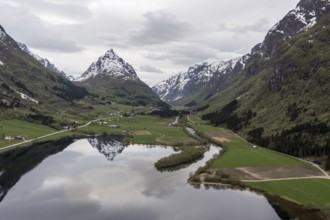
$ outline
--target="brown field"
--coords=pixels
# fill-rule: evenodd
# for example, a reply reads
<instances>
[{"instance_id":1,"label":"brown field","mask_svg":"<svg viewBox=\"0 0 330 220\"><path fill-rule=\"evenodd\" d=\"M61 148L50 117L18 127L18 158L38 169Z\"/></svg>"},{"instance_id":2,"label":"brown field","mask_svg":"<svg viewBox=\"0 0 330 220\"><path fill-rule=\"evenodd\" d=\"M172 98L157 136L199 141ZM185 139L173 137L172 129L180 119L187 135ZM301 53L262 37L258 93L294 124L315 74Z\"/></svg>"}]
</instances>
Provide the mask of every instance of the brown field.
<instances>
[{"instance_id":1,"label":"brown field","mask_svg":"<svg viewBox=\"0 0 330 220\"><path fill-rule=\"evenodd\" d=\"M260 180L290 178L310 177L317 176L324 176L324 174L314 167L308 166L293 166L289 167L250 167L228 168L221 168L216 170L226 173L241 180Z\"/></svg>"},{"instance_id":2,"label":"brown field","mask_svg":"<svg viewBox=\"0 0 330 220\"><path fill-rule=\"evenodd\" d=\"M217 137L213 136L212 139L219 142L223 143L226 142L230 142L230 140L226 138L222 137Z\"/></svg>"}]
</instances>

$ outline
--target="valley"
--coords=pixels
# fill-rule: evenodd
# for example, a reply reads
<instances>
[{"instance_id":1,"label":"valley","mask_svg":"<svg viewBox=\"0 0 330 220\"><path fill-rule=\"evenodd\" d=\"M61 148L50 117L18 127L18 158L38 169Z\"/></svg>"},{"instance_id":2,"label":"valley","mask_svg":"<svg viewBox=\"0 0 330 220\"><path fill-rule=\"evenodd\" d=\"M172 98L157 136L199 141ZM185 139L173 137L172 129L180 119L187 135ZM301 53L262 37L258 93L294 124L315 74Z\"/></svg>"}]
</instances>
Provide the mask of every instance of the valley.
<instances>
[{"instance_id":1,"label":"valley","mask_svg":"<svg viewBox=\"0 0 330 220\"><path fill-rule=\"evenodd\" d=\"M78 22L93 22L86 13L83 18L52 23L43 16L42 21L59 30L65 26L68 34L74 26L77 34L64 36L49 34L45 39L26 38L31 44L21 43L28 31L14 39L0 24L0 214L7 219L139 219L143 220L166 219L223 219L319 220L330 219L330 0L301 0L269 29L268 19L260 17L256 24L239 23L232 27L230 23L212 22L207 24L197 22L199 27L167 11L144 11L133 28L116 27L115 22L99 29ZM235 42L235 48L220 37L232 32L231 41L263 34L264 38L252 47ZM85 9L91 13L99 4L90 4ZM203 48L199 38L204 38L210 45ZM45 56L38 56L39 52L50 55L52 62ZM119 22L137 16L132 13ZM65 3L50 3L64 8ZM196 31L206 26L207 32ZM62 63L60 69L53 61ZM80 34L87 30L93 34ZM15 6L5 2L6 7ZM217 28L215 36L210 35ZM39 210L47 210L46 215ZM88 37L94 39L88 43Z\"/></svg>"},{"instance_id":2,"label":"valley","mask_svg":"<svg viewBox=\"0 0 330 220\"><path fill-rule=\"evenodd\" d=\"M205 167L197 169L196 173L188 181L195 184L213 185L227 183L243 187L248 187L270 195L275 195L306 207L321 210L322 215L327 212L329 200L328 189L330 182L329 174L322 170L318 165L287 155L272 151L250 143L240 137L236 134L224 128L214 127L202 120L196 115L183 116L177 125L172 125L176 117L162 118L158 116L134 115L123 117L119 112L132 111L135 107L122 105L117 105L110 112L104 110L112 107L101 108L98 114L99 119L94 119L87 122L82 120L84 124L61 131L55 131L51 128L30 123L23 126L24 122L16 121L1 121L0 126L9 132L11 128L23 136L29 138L25 141L8 146L8 141L2 141L1 153L10 150L24 148L37 143L45 143L69 137L78 138L100 136L122 135L128 138L130 144L141 144L171 146L178 149L192 149L196 146L202 146L210 141L216 143L223 148L220 154L207 163ZM177 155L177 162L170 170L182 169L182 165L191 163L197 159L180 163L180 157L184 158L186 154L184 150L182 156ZM185 132L184 126L192 127L203 138L190 137L189 133ZM21 124L23 130L17 131L17 124ZM312 186L319 190L305 190ZM79 120L77 114L74 119ZM14 136L14 132L7 134ZM42 133L43 137L36 137ZM290 191L294 185L294 192ZM86 116L80 118L86 120Z\"/></svg>"}]
</instances>

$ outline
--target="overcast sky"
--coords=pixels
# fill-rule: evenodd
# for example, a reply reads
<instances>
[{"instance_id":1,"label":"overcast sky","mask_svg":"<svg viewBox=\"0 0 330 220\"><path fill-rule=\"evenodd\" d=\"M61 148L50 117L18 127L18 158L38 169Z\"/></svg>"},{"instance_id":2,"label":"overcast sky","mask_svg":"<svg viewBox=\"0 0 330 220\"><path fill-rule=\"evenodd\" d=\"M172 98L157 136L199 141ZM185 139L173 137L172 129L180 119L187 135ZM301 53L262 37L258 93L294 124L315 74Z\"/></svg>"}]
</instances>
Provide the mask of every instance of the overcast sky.
<instances>
[{"instance_id":1,"label":"overcast sky","mask_svg":"<svg viewBox=\"0 0 330 220\"><path fill-rule=\"evenodd\" d=\"M191 65L207 60L234 58L246 53L256 44L262 41L268 30L290 10L296 6L299 0L232 0L228 1L220 0L0 0L0 23L11 36L16 40L26 44L34 52L43 57L47 58L59 68L68 74L76 76L81 75L89 66L95 60L112 47L120 56L134 67L140 78L148 84L152 85L180 71L184 71Z\"/></svg>"}]
</instances>

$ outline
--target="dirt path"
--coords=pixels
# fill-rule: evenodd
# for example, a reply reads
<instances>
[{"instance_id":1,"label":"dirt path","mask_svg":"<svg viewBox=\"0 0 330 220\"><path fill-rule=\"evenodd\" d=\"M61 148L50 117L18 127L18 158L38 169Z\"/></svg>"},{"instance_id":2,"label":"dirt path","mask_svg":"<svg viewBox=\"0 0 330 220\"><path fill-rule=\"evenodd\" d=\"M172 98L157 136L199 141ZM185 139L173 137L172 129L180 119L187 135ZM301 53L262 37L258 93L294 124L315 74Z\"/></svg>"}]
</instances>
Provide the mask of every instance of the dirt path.
<instances>
[{"instance_id":1,"label":"dirt path","mask_svg":"<svg viewBox=\"0 0 330 220\"><path fill-rule=\"evenodd\" d=\"M330 179L330 177L326 176L310 176L306 177L300 177L284 178L279 178L271 179L255 180L240 180L243 182L260 182L275 181L288 180L292 180L309 179Z\"/></svg>"},{"instance_id":2,"label":"dirt path","mask_svg":"<svg viewBox=\"0 0 330 220\"><path fill-rule=\"evenodd\" d=\"M195 121L191 120L188 114L187 117L188 121L193 122L191 123L195 123Z\"/></svg>"}]
</instances>

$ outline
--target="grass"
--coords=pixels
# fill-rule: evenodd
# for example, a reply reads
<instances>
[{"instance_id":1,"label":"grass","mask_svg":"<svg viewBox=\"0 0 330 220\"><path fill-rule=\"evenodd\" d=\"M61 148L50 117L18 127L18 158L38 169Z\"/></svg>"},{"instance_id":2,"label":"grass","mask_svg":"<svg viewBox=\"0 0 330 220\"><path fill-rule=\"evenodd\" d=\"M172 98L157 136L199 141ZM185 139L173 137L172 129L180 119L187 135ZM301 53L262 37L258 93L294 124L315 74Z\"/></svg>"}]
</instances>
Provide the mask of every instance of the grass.
<instances>
[{"instance_id":1,"label":"grass","mask_svg":"<svg viewBox=\"0 0 330 220\"><path fill-rule=\"evenodd\" d=\"M0 135L3 136L11 136L13 137L18 136L22 136L27 140L31 139L48 134L54 132L55 132L55 130L46 126L38 124L28 122L19 120L3 120L5 121L0 121ZM0 147L2 147L20 142L21 141L12 141L4 140L1 136L0 143Z\"/></svg>"},{"instance_id":2,"label":"grass","mask_svg":"<svg viewBox=\"0 0 330 220\"><path fill-rule=\"evenodd\" d=\"M272 181L253 183L247 183L247 184L256 188L264 190L272 194L280 195L290 200L292 200L302 204L314 207L330 208L330 179L301 179L299 180L290 180Z\"/></svg>"},{"instance_id":3,"label":"grass","mask_svg":"<svg viewBox=\"0 0 330 220\"><path fill-rule=\"evenodd\" d=\"M221 168L252 167L280 166L303 166L308 164L299 160L295 158L288 156L259 147L254 148L251 144L237 137L231 137L230 142L224 143L227 148L226 153L225 153L215 160L213 162L212 166L215 168Z\"/></svg>"},{"instance_id":4,"label":"grass","mask_svg":"<svg viewBox=\"0 0 330 220\"><path fill-rule=\"evenodd\" d=\"M108 124L100 124L96 122L88 126L71 132L67 132L44 138L37 141L52 140L59 139L59 138L81 133L93 135L115 134L130 135L131 142L139 144L154 144L177 145L183 145L198 144L199 142L187 135L184 131L182 127L170 126L168 124L175 119L166 119L143 115L138 115L131 118L119 118L116 116L103 120ZM5 120L0 122L0 135L5 136L24 136L26 140L35 138L55 132L57 130L41 125L18 120ZM4 147L13 144L21 142L19 141L8 141L1 138L0 141L0 147ZM136 135L134 131L146 131L145 134L140 135ZM115 107L119 109L127 109L127 106L120 105ZM119 125L119 128L112 128L108 125ZM72 118L65 116L67 120ZM105 111L105 108L101 110ZM75 119L79 119L77 116Z\"/></svg>"},{"instance_id":5,"label":"grass","mask_svg":"<svg viewBox=\"0 0 330 220\"><path fill-rule=\"evenodd\" d=\"M94 124L78 130L87 133L99 134L98 135L106 133L107 134L130 134L131 136L130 140L134 143L141 144L164 144L168 145L175 144L182 144L197 143L196 140L188 136L181 127L169 126L169 123L175 119L166 119L143 115L138 115L131 118L113 118L107 121L106 119L107 125L102 125ZM136 131L147 131L148 134L144 135L135 135L134 132ZM119 128L110 128L109 125L119 125Z\"/></svg>"},{"instance_id":6,"label":"grass","mask_svg":"<svg viewBox=\"0 0 330 220\"><path fill-rule=\"evenodd\" d=\"M217 168L225 168L248 167L256 167L279 166L303 166L308 164L296 158L292 157L268 150L268 149L258 147L254 148L252 144L247 142L229 131L222 128L212 127L214 126L207 125L205 121L201 121L198 117L194 116L193 119L190 115L190 117L194 122L190 122L189 125L193 127L200 132L201 132L210 137L220 137L225 138L230 141L222 143L227 149L225 153L221 155L212 162L212 167Z\"/></svg>"}]
</instances>

